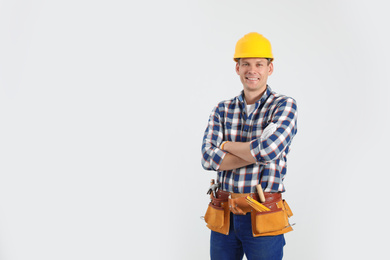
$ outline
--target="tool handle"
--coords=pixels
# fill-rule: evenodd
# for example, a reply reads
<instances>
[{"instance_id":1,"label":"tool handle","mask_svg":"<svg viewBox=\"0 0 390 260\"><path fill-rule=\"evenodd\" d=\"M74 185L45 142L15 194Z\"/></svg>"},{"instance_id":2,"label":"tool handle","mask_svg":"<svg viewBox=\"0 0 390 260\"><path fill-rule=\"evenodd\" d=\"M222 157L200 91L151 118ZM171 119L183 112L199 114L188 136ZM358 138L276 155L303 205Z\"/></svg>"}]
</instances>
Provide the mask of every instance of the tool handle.
<instances>
[{"instance_id":1,"label":"tool handle","mask_svg":"<svg viewBox=\"0 0 390 260\"><path fill-rule=\"evenodd\" d=\"M264 203L265 202L265 198L262 188L260 184L256 185L256 187L260 200L261 203Z\"/></svg>"}]
</instances>

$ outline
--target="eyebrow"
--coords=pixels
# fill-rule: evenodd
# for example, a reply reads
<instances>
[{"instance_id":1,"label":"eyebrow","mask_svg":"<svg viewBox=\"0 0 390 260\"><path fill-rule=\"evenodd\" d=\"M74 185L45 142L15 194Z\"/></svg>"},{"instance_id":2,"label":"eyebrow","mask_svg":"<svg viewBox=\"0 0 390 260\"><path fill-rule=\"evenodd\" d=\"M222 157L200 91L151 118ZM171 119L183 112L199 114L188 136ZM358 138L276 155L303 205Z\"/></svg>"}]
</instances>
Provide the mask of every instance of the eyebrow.
<instances>
[{"instance_id":1,"label":"eyebrow","mask_svg":"<svg viewBox=\"0 0 390 260\"><path fill-rule=\"evenodd\" d=\"M267 61L258 61L254 64L262 64L267 63ZM241 64L249 64L249 62L241 62Z\"/></svg>"},{"instance_id":2,"label":"eyebrow","mask_svg":"<svg viewBox=\"0 0 390 260\"><path fill-rule=\"evenodd\" d=\"M262 63L263 64L269 62L267 61L269 60L265 59L266 60L263 59L255 61L255 64L259 64ZM247 61L241 61L241 64L249 64L249 62Z\"/></svg>"},{"instance_id":3,"label":"eyebrow","mask_svg":"<svg viewBox=\"0 0 390 260\"><path fill-rule=\"evenodd\" d=\"M269 60L265 59L263 59L255 61L257 63L266 62ZM240 61L242 62L249 63L248 61Z\"/></svg>"}]
</instances>

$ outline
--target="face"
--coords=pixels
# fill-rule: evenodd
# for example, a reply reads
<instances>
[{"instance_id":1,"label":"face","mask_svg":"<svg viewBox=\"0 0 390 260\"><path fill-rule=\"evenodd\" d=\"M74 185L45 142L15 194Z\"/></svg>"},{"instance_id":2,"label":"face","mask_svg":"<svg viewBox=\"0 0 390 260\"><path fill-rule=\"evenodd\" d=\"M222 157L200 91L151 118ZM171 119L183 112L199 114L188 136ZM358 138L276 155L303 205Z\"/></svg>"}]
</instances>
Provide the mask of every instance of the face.
<instances>
[{"instance_id":1,"label":"face","mask_svg":"<svg viewBox=\"0 0 390 260\"><path fill-rule=\"evenodd\" d=\"M259 94L266 90L266 88L268 77L272 74L273 70L273 65L271 62L268 66L268 60L264 58L242 58L236 65L236 71L239 76L244 88L244 91L255 92Z\"/></svg>"}]
</instances>

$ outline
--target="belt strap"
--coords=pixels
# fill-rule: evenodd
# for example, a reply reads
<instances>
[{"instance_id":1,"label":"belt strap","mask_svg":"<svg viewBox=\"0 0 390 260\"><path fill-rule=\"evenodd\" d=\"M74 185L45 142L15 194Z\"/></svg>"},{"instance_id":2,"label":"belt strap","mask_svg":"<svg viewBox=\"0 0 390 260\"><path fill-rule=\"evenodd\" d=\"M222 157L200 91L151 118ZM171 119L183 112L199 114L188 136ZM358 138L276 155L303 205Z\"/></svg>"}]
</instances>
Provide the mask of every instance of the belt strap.
<instances>
[{"instance_id":1,"label":"belt strap","mask_svg":"<svg viewBox=\"0 0 390 260\"><path fill-rule=\"evenodd\" d=\"M221 190L218 190L217 193L217 198L224 201L229 199L230 194L232 199L249 196L258 201L259 201L259 197L257 193L233 193ZM280 201L282 198L282 197L281 193L272 193L264 192L265 200L266 200L265 203L268 203Z\"/></svg>"}]
</instances>

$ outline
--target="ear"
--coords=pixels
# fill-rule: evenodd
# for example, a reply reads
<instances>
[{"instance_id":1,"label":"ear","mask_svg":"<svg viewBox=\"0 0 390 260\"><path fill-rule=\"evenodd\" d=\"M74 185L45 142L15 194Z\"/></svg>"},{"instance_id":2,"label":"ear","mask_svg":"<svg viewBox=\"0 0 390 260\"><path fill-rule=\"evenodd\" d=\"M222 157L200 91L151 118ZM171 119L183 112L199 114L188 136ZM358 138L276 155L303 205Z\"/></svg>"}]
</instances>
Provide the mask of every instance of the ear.
<instances>
[{"instance_id":1,"label":"ear","mask_svg":"<svg viewBox=\"0 0 390 260\"><path fill-rule=\"evenodd\" d=\"M239 64L240 63L236 62L236 66L235 69L238 76L239 74Z\"/></svg>"},{"instance_id":2,"label":"ear","mask_svg":"<svg viewBox=\"0 0 390 260\"><path fill-rule=\"evenodd\" d=\"M273 73L274 67L272 62L271 62L268 67L269 67L268 76L269 76Z\"/></svg>"}]
</instances>

